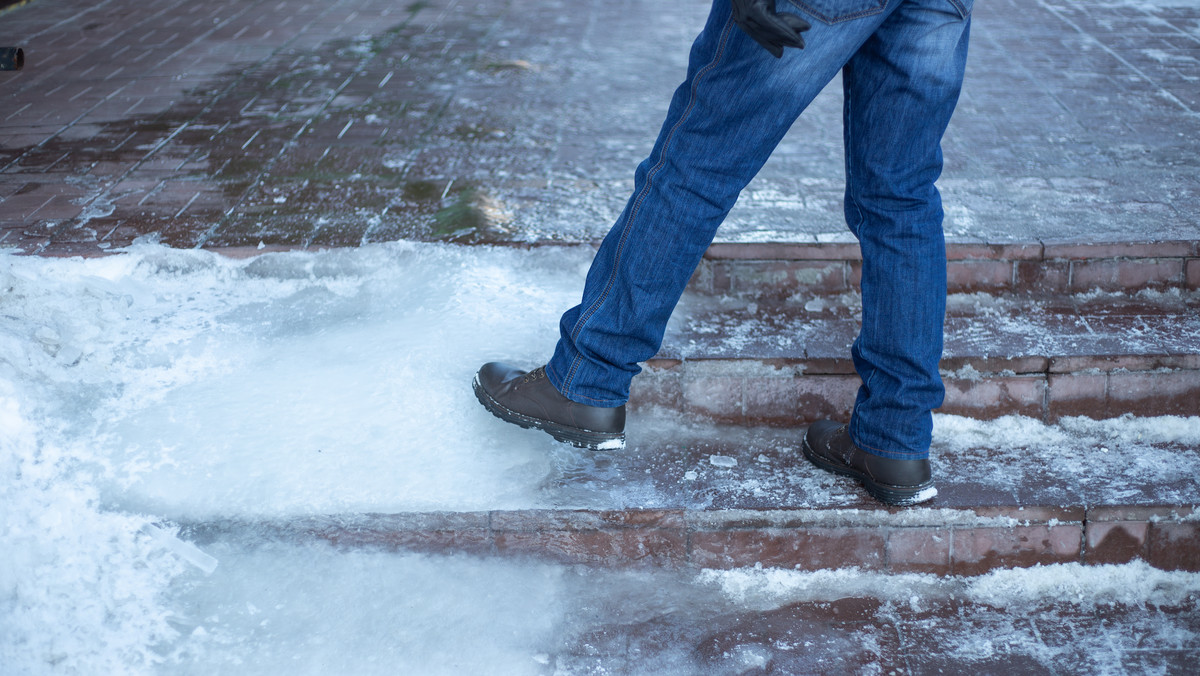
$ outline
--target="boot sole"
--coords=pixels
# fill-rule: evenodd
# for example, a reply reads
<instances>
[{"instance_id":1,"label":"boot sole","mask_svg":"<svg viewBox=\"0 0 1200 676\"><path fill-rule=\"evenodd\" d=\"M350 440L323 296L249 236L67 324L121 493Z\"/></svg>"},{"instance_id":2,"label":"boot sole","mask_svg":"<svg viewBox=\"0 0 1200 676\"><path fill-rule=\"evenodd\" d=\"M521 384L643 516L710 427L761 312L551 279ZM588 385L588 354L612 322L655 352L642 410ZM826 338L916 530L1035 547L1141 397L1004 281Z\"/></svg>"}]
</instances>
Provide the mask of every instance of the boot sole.
<instances>
[{"instance_id":1,"label":"boot sole","mask_svg":"<svg viewBox=\"0 0 1200 676\"><path fill-rule=\"evenodd\" d=\"M477 375L473 381L473 388L478 401L494 416L504 421L526 429L537 429L547 433L560 442L568 443L576 447L590 450L619 451L625 448L625 433L613 433L597 432L568 426L532 417L510 410L491 397L482 387Z\"/></svg>"},{"instance_id":2,"label":"boot sole","mask_svg":"<svg viewBox=\"0 0 1200 676\"><path fill-rule=\"evenodd\" d=\"M802 445L803 454L808 460L819 468L833 473L854 478L863 486L872 497L884 503L895 506L909 506L928 501L937 496L937 490L931 481L915 486L895 486L875 481L868 476L845 466L828 460L816 453L810 446L806 435Z\"/></svg>"}]
</instances>

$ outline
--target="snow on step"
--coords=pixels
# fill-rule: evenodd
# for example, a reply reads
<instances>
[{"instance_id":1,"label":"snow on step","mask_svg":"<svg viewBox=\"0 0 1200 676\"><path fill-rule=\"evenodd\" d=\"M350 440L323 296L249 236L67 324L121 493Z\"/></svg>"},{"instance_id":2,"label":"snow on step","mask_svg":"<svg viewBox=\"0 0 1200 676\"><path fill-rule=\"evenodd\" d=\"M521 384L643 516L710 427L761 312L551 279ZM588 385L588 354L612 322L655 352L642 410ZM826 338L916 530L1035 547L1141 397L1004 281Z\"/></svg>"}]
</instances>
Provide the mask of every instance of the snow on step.
<instances>
[{"instance_id":1,"label":"snow on step","mask_svg":"<svg viewBox=\"0 0 1200 676\"><path fill-rule=\"evenodd\" d=\"M1200 415L1200 297L1192 294L1147 292L1131 295L1097 292L1059 297L999 297L983 294L959 294L950 297L945 331L946 347L942 367L948 393L942 412L981 418L1018 414L1049 421L1078 414L1101 418L1123 415ZM633 405L648 403L673 407L724 422L785 424L805 423L825 417L846 418L859 383L848 353L860 325L857 295L847 294L772 304L688 296L674 317L660 353L648 363L647 375L634 381Z\"/></svg>"}]
</instances>

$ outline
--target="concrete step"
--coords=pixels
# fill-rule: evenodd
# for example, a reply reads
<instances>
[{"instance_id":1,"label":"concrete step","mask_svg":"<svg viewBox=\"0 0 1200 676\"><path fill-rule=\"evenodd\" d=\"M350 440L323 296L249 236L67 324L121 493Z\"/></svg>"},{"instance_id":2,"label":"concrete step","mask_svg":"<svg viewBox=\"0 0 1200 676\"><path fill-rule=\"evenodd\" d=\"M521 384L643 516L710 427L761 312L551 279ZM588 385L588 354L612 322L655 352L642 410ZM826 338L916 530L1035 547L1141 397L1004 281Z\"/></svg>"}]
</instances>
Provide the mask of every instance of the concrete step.
<instances>
[{"instance_id":1,"label":"concrete step","mask_svg":"<svg viewBox=\"0 0 1200 676\"><path fill-rule=\"evenodd\" d=\"M1097 292L1071 295L1022 295L954 294L949 297L942 368L948 394L942 412L987 419L1015 413L1051 422L1070 415L1103 418L1124 415L1200 415L1200 298L1194 292L1142 292L1135 294ZM634 406L664 406L728 423L794 425L828 417L846 419L860 383L850 358L850 348L860 327L858 296L851 291L835 296L799 296L793 301L749 301L733 295L720 298L694 294L681 303L659 354L635 380L631 401Z\"/></svg>"},{"instance_id":2,"label":"concrete step","mask_svg":"<svg viewBox=\"0 0 1200 676\"><path fill-rule=\"evenodd\" d=\"M200 543L247 533L256 538L332 542L342 547L526 557L603 567L736 568L756 565L805 570L853 567L874 571L975 575L995 569L1057 563L1103 564L1143 560L1162 569L1200 570L1200 456L1187 433L1152 421L1082 421L1052 427L1022 419L989 423L940 417L932 455L939 494L930 502L913 508L887 508L872 500L855 482L814 468L798 450L805 430L701 424L687 418L662 413L630 417L628 449L619 453L593 453L562 445L536 505L495 511L312 515L281 518L232 518L186 524L186 536Z\"/></svg>"}]
</instances>

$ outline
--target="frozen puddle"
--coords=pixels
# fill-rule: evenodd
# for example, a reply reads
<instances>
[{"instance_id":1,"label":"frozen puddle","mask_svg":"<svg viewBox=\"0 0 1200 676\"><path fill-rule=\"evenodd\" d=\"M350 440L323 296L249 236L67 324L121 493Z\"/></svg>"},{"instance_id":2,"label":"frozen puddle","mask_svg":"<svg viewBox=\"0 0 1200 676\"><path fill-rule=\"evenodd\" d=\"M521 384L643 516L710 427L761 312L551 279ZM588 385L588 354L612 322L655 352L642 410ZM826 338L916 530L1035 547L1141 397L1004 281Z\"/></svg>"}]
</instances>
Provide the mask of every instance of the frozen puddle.
<instances>
[{"instance_id":1,"label":"frozen puddle","mask_svg":"<svg viewBox=\"0 0 1200 676\"><path fill-rule=\"evenodd\" d=\"M723 507L730 501L841 506L858 499L851 486L817 473L793 472L794 449L755 429L712 440L692 422L665 415L649 424L673 442L623 454L582 455L543 436L501 424L477 406L469 384L480 363L498 358L535 366L552 350L560 311L575 302L592 252L587 248L497 249L398 244L324 253L273 254L235 262L209 253L140 245L126 255L85 261L0 256L0 665L10 673L621 673L739 673L754 666L791 664L810 647L798 638L737 639L745 621L776 610L851 650L903 655L902 622L885 614L913 599L885 591L920 586L916 608L942 608L965 581L856 575L835 582L821 577L785 579L758 600L733 592L735 573L609 572L528 562L390 554L231 537L193 545L174 538L169 521L280 520L308 515L578 507ZM1133 471L1148 481L1192 472L1200 427L1196 420L1087 422L1052 428L1016 419L987 424L942 418L943 446L1004 490L1017 490L1034 467L1058 480ZM1120 622L1161 622L1163 650L1194 650L1195 613L1165 615L1143 605L1160 588L1167 607L1192 601L1195 577L1128 567L1071 572L1073 577L1158 579L1160 587L1140 589ZM871 599L869 617L896 628L861 635L803 614L846 595ZM1060 601L1094 614L1112 595L1090 587ZM1030 456L1017 465L989 462L984 451L1000 434L1005 452ZM998 608L1031 601L1018 595L980 602ZM1092 452L1051 452L1084 439ZM1079 481L1077 489L1104 492L1110 484ZM963 636L963 656L987 653ZM1048 649L1030 657L1038 664L1063 653ZM1192 479L1169 495L1195 495Z\"/></svg>"}]
</instances>

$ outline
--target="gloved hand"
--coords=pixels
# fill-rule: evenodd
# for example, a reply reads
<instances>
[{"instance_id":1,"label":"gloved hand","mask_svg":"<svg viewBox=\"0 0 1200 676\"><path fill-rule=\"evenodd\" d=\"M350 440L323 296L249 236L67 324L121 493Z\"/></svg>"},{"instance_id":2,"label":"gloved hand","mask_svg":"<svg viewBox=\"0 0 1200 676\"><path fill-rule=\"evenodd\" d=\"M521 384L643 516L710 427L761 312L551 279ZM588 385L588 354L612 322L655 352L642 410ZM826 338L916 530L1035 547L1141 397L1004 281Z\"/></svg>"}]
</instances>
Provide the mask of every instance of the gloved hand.
<instances>
[{"instance_id":1,"label":"gloved hand","mask_svg":"<svg viewBox=\"0 0 1200 676\"><path fill-rule=\"evenodd\" d=\"M785 13L776 13L776 0L732 0L733 20L746 34L757 42L775 57L780 58L785 47L804 48L805 44L801 33L811 28L810 24L799 16Z\"/></svg>"}]
</instances>

